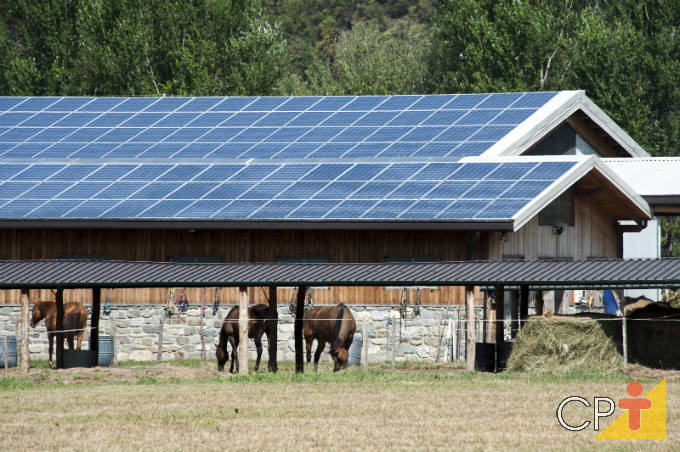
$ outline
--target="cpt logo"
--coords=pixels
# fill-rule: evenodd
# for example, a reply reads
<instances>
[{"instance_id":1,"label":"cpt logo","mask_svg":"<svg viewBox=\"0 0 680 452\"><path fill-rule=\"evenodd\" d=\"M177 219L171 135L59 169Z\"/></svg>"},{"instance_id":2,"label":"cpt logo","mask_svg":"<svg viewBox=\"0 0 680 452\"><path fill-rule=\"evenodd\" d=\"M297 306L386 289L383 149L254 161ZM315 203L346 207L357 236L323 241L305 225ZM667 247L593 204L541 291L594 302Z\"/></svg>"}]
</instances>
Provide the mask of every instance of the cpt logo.
<instances>
[{"instance_id":1,"label":"cpt logo","mask_svg":"<svg viewBox=\"0 0 680 452\"><path fill-rule=\"evenodd\" d=\"M571 431L580 431L585 429L590 425L591 421L585 421L579 425L570 425L563 419L563 410L570 402L576 402L588 407L593 407L593 426L595 431L599 431L599 419L610 416L614 413L616 406L625 411L605 429L597 435L595 439L666 439L666 378L645 395L641 396L643 389L642 385L635 381L628 384L627 389L628 397L620 398L617 405L610 397L595 397L592 406L588 400L578 396L572 396L565 399L560 403L557 409L557 419L562 427ZM599 410L605 403L609 407L603 411Z\"/></svg>"}]
</instances>

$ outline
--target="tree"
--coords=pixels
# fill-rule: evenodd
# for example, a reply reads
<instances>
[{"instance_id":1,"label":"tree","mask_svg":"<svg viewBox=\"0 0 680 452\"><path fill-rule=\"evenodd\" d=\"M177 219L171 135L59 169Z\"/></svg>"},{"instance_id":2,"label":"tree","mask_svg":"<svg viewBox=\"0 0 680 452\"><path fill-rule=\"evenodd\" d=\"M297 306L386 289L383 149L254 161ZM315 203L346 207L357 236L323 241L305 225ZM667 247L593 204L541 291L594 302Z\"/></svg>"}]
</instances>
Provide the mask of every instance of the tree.
<instances>
[{"instance_id":1,"label":"tree","mask_svg":"<svg viewBox=\"0 0 680 452\"><path fill-rule=\"evenodd\" d=\"M103 2L95 0L55 0L40 2L28 0L9 0L0 10L0 91L4 94L64 95L213 94L267 94L281 74L285 55L285 43L279 31L264 20L258 2L247 0L204 0L180 1L154 0L122 0Z\"/></svg>"}]
</instances>

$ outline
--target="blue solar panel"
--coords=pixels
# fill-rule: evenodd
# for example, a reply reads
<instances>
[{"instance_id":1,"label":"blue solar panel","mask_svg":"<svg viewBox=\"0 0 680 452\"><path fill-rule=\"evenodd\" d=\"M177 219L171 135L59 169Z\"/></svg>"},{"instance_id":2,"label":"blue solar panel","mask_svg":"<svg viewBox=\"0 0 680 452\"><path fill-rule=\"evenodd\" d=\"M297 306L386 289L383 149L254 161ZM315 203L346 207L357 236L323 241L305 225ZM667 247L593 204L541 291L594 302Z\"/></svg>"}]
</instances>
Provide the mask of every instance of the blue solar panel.
<instances>
[{"instance_id":1,"label":"blue solar panel","mask_svg":"<svg viewBox=\"0 0 680 452\"><path fill-rule=\"evenodd\" d=\"M142 182L115 182L92 197L96 199L115 199L119 200L128 198L143 187L145 184Z\"/></svg>"},{"instance_id":2,"label":"blue solar panel","mask_svg":"<svg viewBox=\"0 0 680 452\"><path fill-rule=\"evenodd\" d=\"M247 219L253 212L262 207L262 201L258 200L257 201L249 200L236 200L231 203L221 210L216 213L212 218L235 219Z\"/></svg>"},{"instance_id":3,"label":"blue solar panel","mask_svg":"<svg viewBox=\"0 0 680 452\"><path fill-rule=\"evenodd\" d=\"M85 98L0 98L0 180L10 180L0 185L0 214L6 219L9 212L34 218L54 218L323 219L434 219L509 218L575 165L577 161L506 163L454 163L462 156L480 155L552 98L553 92L467 95L329 97ZM90 159L98 164L73 163L66 159Z\"/></svg>"},{"instance_id":4,"label":"blue solar panel","mask_svg":"<svg viewBox=\"0 0 680 452\"><path fill-rule=\"evenodd\" d=\"M301 200L273 200L269 202L259 210L249 217L253 219L281 219L286 217L294 210L305 202Z\"/></svg>"},{"instance_id":5,"label":"blue solar panel","mask_svg":"<svg viewBox=\"0 0 680 452\"><path fill-rule=\"evenodd\" d=\"M161 200L156 204L139 214L137 217L142 218L171 218L190 205L194 201L186 200Z\"/></svg>"},{"instance_id":6,"label":"blue solar panel","mask_svg":"<svg viewBox=\"0 0 680 452\"><path fill-rule=\"evenodd\" d=\"M322 218L340 203L336 200L311 200L306 202L287 217L290 219L317 219Z\"/></svg>"}]
</instances>

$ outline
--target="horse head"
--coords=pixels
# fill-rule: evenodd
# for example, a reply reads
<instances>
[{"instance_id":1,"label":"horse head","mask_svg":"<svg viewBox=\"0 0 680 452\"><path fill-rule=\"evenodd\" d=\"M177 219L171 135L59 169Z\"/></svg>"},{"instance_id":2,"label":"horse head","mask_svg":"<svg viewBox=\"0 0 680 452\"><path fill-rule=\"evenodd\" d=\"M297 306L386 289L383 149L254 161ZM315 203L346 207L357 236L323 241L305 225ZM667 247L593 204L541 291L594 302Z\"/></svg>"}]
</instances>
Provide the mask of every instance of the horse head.
<instances>
[{"instance_id":1,"label":"horse head","mask_svg":"<svg viewBox=\"0 0 680 452\"><path fill-rule=\"evenodd\" d=\"M330 353L335 363L334 368L334 372L342 369L346 369L348 365L348 350L343 347L338 347L340 348L330 350Z\"/></svg>"},{"instance_id":2,"label":"horse head","mask_svg":"<svg viewBox=\"0 0 680 452\"><path fill-rule=\"evenodd\" d=\"M46 310L43 302L38 302L33 306L30 324L31 328L35 327L38 322L45 318L46 314Z\"/></svg>"},{"instance_id":3,"label":"horse head","mask_svg":"<svg viewBox=\"0 0 680 452\"><path fill-rule=\"evenodd\" d=\"M216 356L218 364L218 371L222 372L224 369L225 365L229 358L225 346L224 348L219 345L221 344L216 344Z\"/></svg>"}]
</instances>

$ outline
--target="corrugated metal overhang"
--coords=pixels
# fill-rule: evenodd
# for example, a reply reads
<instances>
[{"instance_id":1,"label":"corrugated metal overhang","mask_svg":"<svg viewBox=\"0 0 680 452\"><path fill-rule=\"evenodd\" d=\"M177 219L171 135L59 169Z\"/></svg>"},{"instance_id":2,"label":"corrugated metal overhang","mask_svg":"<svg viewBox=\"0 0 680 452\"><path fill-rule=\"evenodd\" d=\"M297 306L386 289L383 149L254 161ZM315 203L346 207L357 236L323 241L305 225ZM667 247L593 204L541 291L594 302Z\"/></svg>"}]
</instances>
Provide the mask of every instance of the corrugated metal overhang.
<instances>
[{"instance_id":1,"label":"corrugated metal overhang","mask_svg":"<svg viewBox=\"0 0 680 452\"><path fill-rule=\"evenodd\" d=\"M600 260L575 261L557 260L521 261L513 260L428 263L357 263L305 264L255 263L189 264L147 262L70 260L0 261L0 288L113 288L158 287L271 286L390 286L413 285L436 286L491 285L502 284L506 286L528 285L535 289L564 288L613 288L680 287L680 259L666 258L662 259Z\"/></svg>"}]
</instances>

